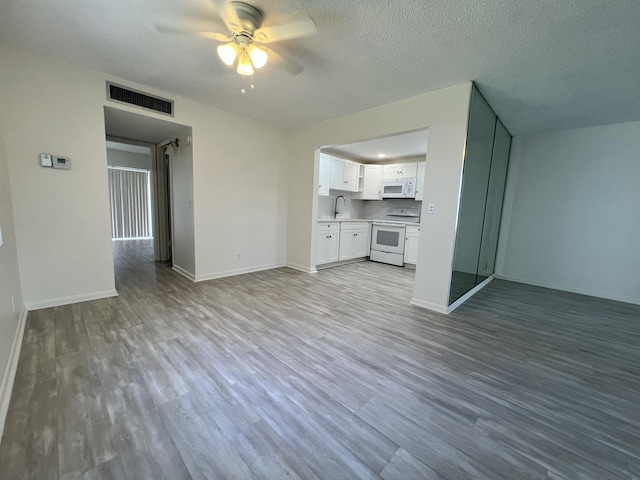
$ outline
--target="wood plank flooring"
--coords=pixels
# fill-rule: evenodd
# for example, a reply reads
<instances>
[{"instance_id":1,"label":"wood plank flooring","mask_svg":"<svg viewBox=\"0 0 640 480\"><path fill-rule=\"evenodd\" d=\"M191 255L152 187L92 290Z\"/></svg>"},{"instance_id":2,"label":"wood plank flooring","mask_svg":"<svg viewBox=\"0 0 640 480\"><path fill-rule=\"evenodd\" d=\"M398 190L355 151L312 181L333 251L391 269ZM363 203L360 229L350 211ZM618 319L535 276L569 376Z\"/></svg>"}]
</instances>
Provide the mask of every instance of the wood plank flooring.
<instances>
[{"instance_id":1,"label":"wood plank flooring","mask_svg":"<svg viewBox=\"0 0 640 480\"><path fill-rule=\"evenodd\" d=\"M494 282L448 317L410 306L414 271L371 262L352 264L308 275L285 268L194 284L152 259L150 241L116 242L117 286L121 297L29 312L13 396L0 449L0 478L5 479L312 479L640 479L640 307L506 282Z\"/></svg>"}]
</instances>

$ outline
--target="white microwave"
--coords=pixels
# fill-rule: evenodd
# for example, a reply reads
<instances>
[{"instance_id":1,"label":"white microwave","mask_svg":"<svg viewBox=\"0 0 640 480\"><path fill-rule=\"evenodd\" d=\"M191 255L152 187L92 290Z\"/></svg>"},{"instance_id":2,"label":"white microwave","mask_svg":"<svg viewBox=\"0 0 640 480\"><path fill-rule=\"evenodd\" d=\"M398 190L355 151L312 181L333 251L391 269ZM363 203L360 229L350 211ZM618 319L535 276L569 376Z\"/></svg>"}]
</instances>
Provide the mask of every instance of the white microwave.
<instances>
[{"instance_id":1,"label":"white microwave","mask_svg":"<svg viewBox=\"0 0 640 480\"><path fill-rule=\"evenodd\" d=\"M415 198L416 182L416 177L401 177L397 178L393 178L383 179L381 185L382 198Z\"/></svg>"}]
</instances>

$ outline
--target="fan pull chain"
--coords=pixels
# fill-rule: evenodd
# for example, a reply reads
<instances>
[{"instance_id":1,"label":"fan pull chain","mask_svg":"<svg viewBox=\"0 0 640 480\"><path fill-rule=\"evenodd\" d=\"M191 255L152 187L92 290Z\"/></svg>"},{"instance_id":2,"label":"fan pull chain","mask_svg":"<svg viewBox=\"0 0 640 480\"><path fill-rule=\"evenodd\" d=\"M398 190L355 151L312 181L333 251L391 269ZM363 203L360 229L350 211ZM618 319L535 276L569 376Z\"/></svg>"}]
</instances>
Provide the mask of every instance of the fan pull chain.
<instances>
[{"instance_id":1,"label":"fan pull chain","mask_svg":"<svg viewBox=\"0 0 640 480\"><path fill-rule=\"evenodd\" d=\"M248 90L244 87L240 87L242 88L240 90L242 94L245 94L247 91ZM250 90L255 90L254 84L251 82L249 85ZM253 81L253 76L251 76L251 77Z\"/></svg>"}]
</instances>

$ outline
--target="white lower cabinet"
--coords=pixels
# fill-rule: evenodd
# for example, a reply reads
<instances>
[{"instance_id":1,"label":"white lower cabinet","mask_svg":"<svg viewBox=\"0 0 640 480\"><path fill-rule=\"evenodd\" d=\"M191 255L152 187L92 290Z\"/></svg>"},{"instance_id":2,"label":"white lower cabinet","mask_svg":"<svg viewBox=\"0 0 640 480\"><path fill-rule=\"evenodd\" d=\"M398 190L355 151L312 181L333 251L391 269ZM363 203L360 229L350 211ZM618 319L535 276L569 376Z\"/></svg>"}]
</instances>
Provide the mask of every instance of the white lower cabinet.
<instances>
[{"instance_id":1,"label":"white lower cabinet","mask_svg":"<svg viewBox=\"0 0 640 480\"><path fill-rule=\"evenodd\" d=\"M370 224L367 222L341 222L340 234L339 261L365 257L369 255L370 233Z\"/></svg>"},{"instance_id":2,"label":"white lower cabinet","mask_svg":"<svg viewBox=\"0 0 640 480\"><path fill-rule=\"evenodd\" d=\"M369 255L370 243L370 222L318 222L317 232L316 253L316 266L340 261L366 257Z\"/></svg>"},{"instance_id":3,"label":"white lower cabinet","mask_svg":"<svg viewBox=\"0 0 640 480\"><path fill-rule=\"evenodd\" d=\"M317 234L316 257L316 265L319 265L338 261L339 248L340 222L332 222L330 223L323 222L318 223Z\"/></svg>"},{"instance_id":4,"label":"white lower cabinet","mask_svg":"<svg viewBox=\"0 0 640 480\"><path fill-rule=\"evenodd\" d=\"M405 247L404 254L404 263L416 265L417 264L418 248L420 232L420 226L415 226L410 225L406 227Z\"/></svg>"}]
</instances>

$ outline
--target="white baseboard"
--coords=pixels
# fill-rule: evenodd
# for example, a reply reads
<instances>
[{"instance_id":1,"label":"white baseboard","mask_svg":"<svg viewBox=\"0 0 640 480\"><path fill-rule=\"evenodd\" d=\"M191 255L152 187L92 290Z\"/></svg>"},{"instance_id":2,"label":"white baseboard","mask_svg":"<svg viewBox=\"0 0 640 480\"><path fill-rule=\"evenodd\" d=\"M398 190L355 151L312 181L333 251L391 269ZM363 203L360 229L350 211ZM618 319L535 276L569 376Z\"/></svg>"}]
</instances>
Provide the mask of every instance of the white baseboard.
<instances>
[{"instance_id":1,"label":"white baseboard","mask_svg":"<svg viewBox=\"0 0 640 480\"><path fill-rule=\"evenodd\" d=\"M301 265L288 262L287 264L286 262L286 267L299 271L306 273L317 273L317 269L315 268L311 268L307 266Z\"/></svg>"},{"instance_id":2,"label":"white baseboard","mask_svg":"<svg viewBox=\"0 0 640 480\"><path fill-rule=\"evenodd\" d=\"M420 300L413 297L409 304L416 306L426 309L434 311L438 313L442 313L447 314L447 307L437 304Z\"/></svg>"},{"instance_id":3,"label":"white baseboard","mask_svg":"<svg viewBox=\"0 0 640 480\"><path fill-rule=\"evenodd\" d=\"M172 268L176 272L192 281L196 282L196 276L190 272L177 265L173 265Z\"/></svg>"},{"instance_id":4,"label":"white baseboard","mask_svg":"<svg viewBox=\"0 0 640 480\"><path fill-rule=\"evenodd\" d=\"M8 361L0 387L0 439L4 431L5 423L9 407L19 359L28 310L23 306L18 322Z\"/></svg>"},{"instance_id":5,"label":"white baseboard","mask_svg":"<svg viewBox=\"0 0 640 480\"><path fill-rule=\"evenodd\" d=\"M25 307L30 311L46 308L77 303L105 298L109 297L118 296L118 292L114 289L112 290L108 290L76 295L32 302L25 302Z\"/></svg>"},{"instance_id":6,"label":"white baseboard","mask_svg":"<svg viewBox=\"0 0 640 480\"><path fill-rule=\"evenodd\" d=\"M276 268L280 268L286 266L284 263L275 263L271 264L235 269L229 270L208 274L195 275L195 281L198 282L233 276L238 275L257 272Z\"/></svg>"},{"instance_id":7,"label":"white baseboard","mask_svg":"<svg viewBox=\"0 0 640 480\"><path fill-rule=\"evenodd\" d=\"M583 295L626 303L640 305L640 298L634 298L615 295L611 295L600 292L596 292L578 288L573 288L549 282L542 282L513 276L503 275L494 275L496 279L510 281L518 283L546 288Z\"/></svg>"},{"instance_id":8,"label":"white baseboard","mask_svg":"<svg viewBox=\"0 0 640 480\"><path fill-rule=\"evenodd\" d=\"M423 308L435 311L435 312L447 314L451 313L463 303L487 285L493 280L494 276L490 276L472 289L449 306L445 306L428 302L414 298L411 300L410 304Z\"/></svg>"}]
</instances>

